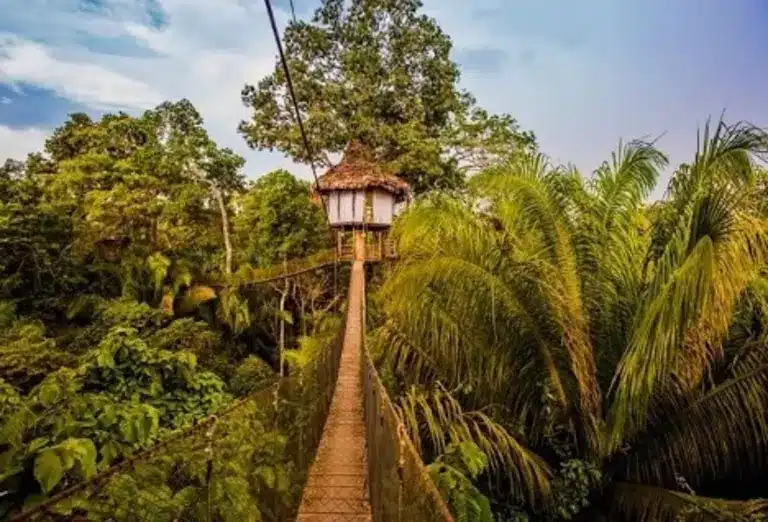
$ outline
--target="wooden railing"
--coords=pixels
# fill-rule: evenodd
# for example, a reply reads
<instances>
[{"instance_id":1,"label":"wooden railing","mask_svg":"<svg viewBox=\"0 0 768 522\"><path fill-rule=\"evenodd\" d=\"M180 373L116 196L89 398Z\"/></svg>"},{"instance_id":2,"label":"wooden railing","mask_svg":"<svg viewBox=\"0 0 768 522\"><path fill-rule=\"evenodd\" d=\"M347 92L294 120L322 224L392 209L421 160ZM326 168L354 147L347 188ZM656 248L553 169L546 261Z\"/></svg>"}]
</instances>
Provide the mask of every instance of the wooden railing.
<instances>
[{"instance_id":1,"label":"wooden railing","mask_svg":"<svg viewBox=\"0 0 768 522\"><path fill-rule=\"evenodd\" d=\"M354 249L353 245L349 245L345 244L340 247L339 259L343 260L348 261L354 260Z\"/></svg>"},{"instance_id":2,"label":"wooden railing","mask_svg":"<svg viewBox=\"0 0 768 522\"><path fill-rule=\"evenodd\" d=\"M367 244L365 247L365 259L368 261L376 261L381 260L382 256L382 252L379 244Z\"/></svg>"},{"instance_id":3,"label":"wooden railing","mask_svg":"<svg viewBox=\"0 0 768 522\"><path fill-rule=\"evenodd\" d=\"M365 261L380 261L386 259L394 259L398 258L395 241L389 237L385 237L379 242L378 238L374 243L366 243L364 249ZM348 261L354 260L355 256L355 251L354 242L348 243L341 243L337 244L339 260Z\"/></svg>"}]
</instances>

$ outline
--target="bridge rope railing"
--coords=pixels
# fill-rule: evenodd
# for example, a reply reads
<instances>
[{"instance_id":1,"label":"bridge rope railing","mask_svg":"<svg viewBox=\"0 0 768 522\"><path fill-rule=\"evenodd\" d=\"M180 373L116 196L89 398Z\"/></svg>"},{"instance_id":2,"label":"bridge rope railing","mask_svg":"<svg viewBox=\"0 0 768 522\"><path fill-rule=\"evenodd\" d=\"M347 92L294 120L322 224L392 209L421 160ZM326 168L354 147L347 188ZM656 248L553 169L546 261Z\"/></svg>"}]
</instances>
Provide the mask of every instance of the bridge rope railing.
<instances>
[{"instance_id":1,"label":"bridge rope railing","mask_svg":"<svg viewBox=\"0 0 768 522\"><path fill-rule=\"evenodd\" d=\"M304 257L287 260L283 263L277 263L273 266L261 268L241 269L236 273L233 281L225 283L217 282L212 282L206 285L217 289L232 288L240 288L245 289L285 279L293 278L311 272L348 262L337 257L336 249L327 249Z\"/></svg>"},{"instance_id":2,"label":"bridge rope railing","mask_svg":"<svg viewBox=\"0 0 768 522\"><path fill-rule=\"evenodd\" d=\"M252 520L279 521L290 520L295 517L312 460L317 449L334 392L344 335L345 319L343 314L340 326L331 339L308 363L277 382L245 397L190 427L169 436L147 449L138 452L90 478L67 487L49 497L10 513L11 522L76 520L143 522L199 521L203 522Z\"/></svg>"},{"instance_id":3,"label":"bridge rope railing","mask_svg":"<svg viewBox=\"0 0 768 522\"><path fill-rule=\"evenodd\" d=\"M362 365L364 394L364 409L367 449L369 495L373 522L453 522L453 518L446 503L431 477L403 422L393 404L365 344L366 320L365 294L364 293L362 319L363 357Z\"/></svg>"}]
</instances>

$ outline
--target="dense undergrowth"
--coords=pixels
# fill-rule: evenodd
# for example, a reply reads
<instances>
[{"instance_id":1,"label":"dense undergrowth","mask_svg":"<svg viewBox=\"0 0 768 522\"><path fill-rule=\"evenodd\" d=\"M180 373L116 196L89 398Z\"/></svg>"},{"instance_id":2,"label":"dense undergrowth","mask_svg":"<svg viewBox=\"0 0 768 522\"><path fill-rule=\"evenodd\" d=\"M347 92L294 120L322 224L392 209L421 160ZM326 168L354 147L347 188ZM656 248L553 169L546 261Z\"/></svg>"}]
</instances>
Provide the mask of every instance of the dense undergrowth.
<instances>
[{"instance_id":1,"label":"dense undergrowth","mask_svg":"<svg viewBox=\"0 0 768 522\"><path fill-rule=\"evenodd\" d=\"M248 395L274 385L279 379L281 328L284 350L284 375L298 370L314 352L298 348L328 341L342 297L344 270L325 270L241 291L236 284L250 279L259 269L281 264L283 259L307 256L327 246L322 211L310 201L309 185L279 171L248 185L239 170L243 161L226 149L219 149L206 135L199 116L189 103L165 104L141 116L109 115L96 122L76 114L47 141L44 153L30 156L25 162L8 161L0 172L0 492L0 518L86 479ZM231 477L217 483L220 513L229 512L228 520L276 519L275 506L259 506L265 490L285 490L294 503L296 482L285 447L293 429L290 424L272 425L253 415L242 415L220 442L220 459L230 458ZM119 487L136 493L110 508L128 510L142 492L165 492L163 513L172 518L199 502L199 477L200 470L180 469L164 478L156 461L153 478L122 473ZM178 466L191 466L195 448L178 446L165 454ZM260 492L249 486L252 473L264 474ZM251 449L251 458L240 461L224 454ZM273 401L271 392L255 410Z\"/></svg>"}]
</instances>

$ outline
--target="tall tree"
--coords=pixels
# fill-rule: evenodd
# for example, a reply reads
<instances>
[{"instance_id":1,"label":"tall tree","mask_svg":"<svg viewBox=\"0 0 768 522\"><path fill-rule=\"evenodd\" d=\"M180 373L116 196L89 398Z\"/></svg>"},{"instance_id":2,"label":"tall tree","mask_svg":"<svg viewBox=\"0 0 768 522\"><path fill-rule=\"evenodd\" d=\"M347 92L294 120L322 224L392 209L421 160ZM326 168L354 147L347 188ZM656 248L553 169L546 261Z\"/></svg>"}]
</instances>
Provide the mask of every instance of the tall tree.
<instances>
[{"instance_id":1,"label":"tall tree","mask_svg":"<svg viewBox=\"0 0 768 522\"><path fill-rule=\"evenodd\" d=\"M209 137L203 126L202 117L187 99L176 103L164 103L147 115L158 120L160 133L163 137L169 151L180 163L182 171L195 181L209 187L219 209L225 253L225 273L232 274L233 252L230 231L227 201L230 194L243 189L243 178L240 170L246 161L228 148L219 148Z\"/></svg>"},{"instance_id":2,"label":"tall tree","mask_svg":"<svg viewBox=\"0 0 768 522\"><path fill-rule=\"evenodd\" d=\"M87 255L106 243L118 244L144 257L156 252L166 252L199 246L210 249L212 236L199 230L216 218L209 210L210 206L219 207L225 256L224 271L231 271L231 245L226 204L230 193L242 188L243 178L239 170L245 161L228 149L220 149L207 135L198 112L187 100L175 103L165 103L137 118L125 114L107 115L95 122L85 115L76 114L46 142L46 151L55 164L55 175L50 176L45 185L49 203L61 213L72 215L77 232L76 251Z\"/></svg>"},{"instance_id":3,"label":"tall tree","mask_svg":"<svg viewBox=\"0 0 768 522\"><path fill-rule=\"evenodd\" d=\"M281 151L298 161L313 160L324 165L330 164L330 154L342 151L350 140L357 139L377 151L382 161L391 162L398 173L411 183L416 193L431 188L452 188L461 184L465 170L474 166L471 151L485 150L506 154L536 145L532 133L520 132L516 121L508 115L493 116L477 108L472 97L458 88L459 69L450 57L452 43L433 19L419 12L420 0L325 0L309 23L290 24L285 33L285 46L292 78L305 125L316 157L309 159L301 141L281 64L255 86L247 85L242 92L243 101L253 112L250 121L240 123L240 130L251 147Z\"/></svg>"},{"instance_id":4,"label":"tall tree","mask_svg":"<svg viewBox=\"0 0 768 522\"><path fill-rule=\"evenodd\" d=\"M285 170L277 170L263 176L257 180L247 192L237 201L240 209L235 218L235 229L247 262L259 266L268 266L279 263L284 260L305 256L328 244L329 234L321 206L312 202L309 183L299 180Z\"/></svg>"}]
</instances>

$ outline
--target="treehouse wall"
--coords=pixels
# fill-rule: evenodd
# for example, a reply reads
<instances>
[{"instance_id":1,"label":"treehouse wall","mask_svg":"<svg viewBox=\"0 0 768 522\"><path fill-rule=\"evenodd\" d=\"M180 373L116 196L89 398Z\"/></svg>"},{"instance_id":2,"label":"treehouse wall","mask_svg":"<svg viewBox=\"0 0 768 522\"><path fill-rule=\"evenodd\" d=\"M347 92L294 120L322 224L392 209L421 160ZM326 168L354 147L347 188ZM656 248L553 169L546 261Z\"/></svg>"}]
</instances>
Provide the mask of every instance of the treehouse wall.
<instances>
[{"instance_id":1,"label":"treehouse wall","mask_svg":"<svg viewBox=\"0 0 768 522\"><path fill-rule=\"evenodd\" d=\"M383 225L391 225L393 216L394 206L394 198L392 194L385 191L377 190L373 192L373 216L372 223Z\"/></svg>"},{"instance_id":2,"label":"treehouse wall","mask_svg":"<svg viewBox=\"0 0 768 522\"><path fill-rule=\"evenodd\" d=\"M372 211L372 216L369 220L365 221L366 191L362 190L340 190L331 192L327 196L328 213L331 225L354 224L364 224L391 225L395 208L395 201L393 195L383 190L374 190L369 192L369 199Z\"/></svg>"}]
</instances>

